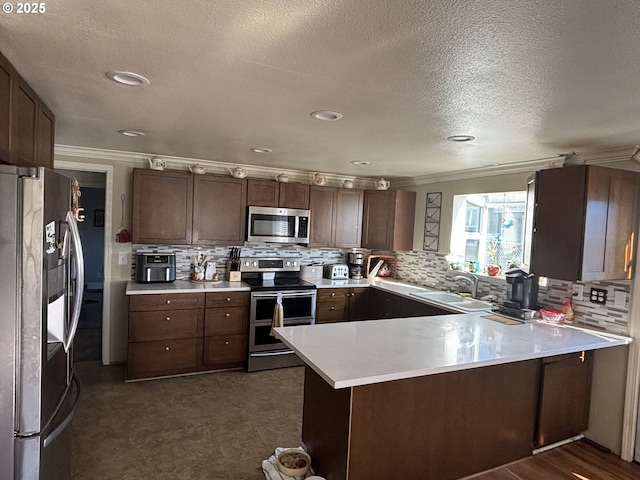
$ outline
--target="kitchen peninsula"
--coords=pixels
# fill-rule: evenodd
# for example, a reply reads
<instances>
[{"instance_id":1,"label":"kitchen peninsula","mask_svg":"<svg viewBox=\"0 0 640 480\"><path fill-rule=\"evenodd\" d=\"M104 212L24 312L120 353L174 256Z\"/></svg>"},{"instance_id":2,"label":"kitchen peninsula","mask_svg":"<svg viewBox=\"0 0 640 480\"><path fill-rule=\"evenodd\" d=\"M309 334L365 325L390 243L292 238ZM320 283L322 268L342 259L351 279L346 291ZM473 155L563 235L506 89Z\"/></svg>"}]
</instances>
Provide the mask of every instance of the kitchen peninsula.
<instances>
[{"instance_id":1,"label":"kitchen peninsula","mask_svg":"<svg viewBox=\"0 0 640 480\"><path fill-rule=\"evenodd\" d=\"M329 480L362 480L376 478L456 479L531 455L533 448L570 437L585 430L587 426L593 350L629 344L630 339L569 326L535 323L501 324L491 312L327 324L276 329L276 334L306 362L302 437L317 471Z\"/></svg>"}]
</instances>

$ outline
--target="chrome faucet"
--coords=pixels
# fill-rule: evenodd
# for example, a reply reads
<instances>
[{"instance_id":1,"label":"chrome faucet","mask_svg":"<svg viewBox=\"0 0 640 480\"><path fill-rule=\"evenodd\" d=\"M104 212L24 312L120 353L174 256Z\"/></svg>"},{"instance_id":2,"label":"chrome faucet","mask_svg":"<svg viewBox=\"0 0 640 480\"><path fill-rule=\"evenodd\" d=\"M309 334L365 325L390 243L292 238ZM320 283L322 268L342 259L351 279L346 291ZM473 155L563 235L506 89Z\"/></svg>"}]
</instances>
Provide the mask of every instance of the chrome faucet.
<instances>
[{"instance_id":1,"label":"chrome faucet","mask_svg":"<svg viewBox=\"0 0 640 480\"><path fill-rule=\"evenodd\" d=\"M478 277L472 273L464 272L459 273L461 274L456 275L453 279L454 281L463 280L469 283L470 285L471 294L472 298L476 298L477 292L478 281Z\"/></svg>"}]
</instances>

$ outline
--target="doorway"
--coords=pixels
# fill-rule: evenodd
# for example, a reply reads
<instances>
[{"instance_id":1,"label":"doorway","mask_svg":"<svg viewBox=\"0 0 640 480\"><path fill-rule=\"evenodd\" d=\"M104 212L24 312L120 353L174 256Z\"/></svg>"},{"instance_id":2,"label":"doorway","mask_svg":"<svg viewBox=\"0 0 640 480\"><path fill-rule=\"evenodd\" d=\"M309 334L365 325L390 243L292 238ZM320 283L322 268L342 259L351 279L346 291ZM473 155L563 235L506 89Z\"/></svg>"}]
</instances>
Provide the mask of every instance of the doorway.
<instances>
[{"instance_id":1,"label":"doorway","mask_svg":"<svg viewBox=\"0 0 640 480\"><path fill-rule=\"evenodd\" d=\"M107 240L111 237L112 221L111 200L113 188L113 167L109 165L73 162L55 160L55 169L66 175L77 178L80 185L81 193L80 205L84 209L85 221L79 226L82 241L96 252L98 242L95 237L102 236L102 253L85 254L85 267L89 260L97 265L92 267L93 277L86 276L86 294L80 315L90 320L85 321L81 318L77 335L81 338L86 326L86 336L91 338L90 347L85 354L75 353L76 361L84 361L88 358L99 360L105 365L111 364L111 326L110 322L111 302L111 266L109 261L111 254L111 243ZM93 228L93 235L88 240L83 237L82 228ZM85 348L79 343L74 347L78 350Z\"/></svg>"}]
</instances>

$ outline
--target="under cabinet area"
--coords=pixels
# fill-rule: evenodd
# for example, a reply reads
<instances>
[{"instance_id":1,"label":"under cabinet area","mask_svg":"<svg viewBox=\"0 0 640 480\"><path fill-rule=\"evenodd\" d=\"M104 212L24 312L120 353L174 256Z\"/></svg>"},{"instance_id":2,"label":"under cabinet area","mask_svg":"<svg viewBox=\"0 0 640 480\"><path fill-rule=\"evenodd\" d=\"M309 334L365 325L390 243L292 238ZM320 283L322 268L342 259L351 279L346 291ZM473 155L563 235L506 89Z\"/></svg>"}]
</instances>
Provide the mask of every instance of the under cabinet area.
<instances>
[{"instance_id":1,"label":"under cabinet area","mask_svg":"<svg viewBox=\"0 0 640 480\"><path fill-rule=\"evenodd\" d=\"M127 372L126 380L134 380L244 367L247 356L247 341L249 293L242 291L227 292L133 295L129 296L129 312Z\"/></svg>"},{"instance_id":2,"label":"under cabinet area","mask_svg":"<svg viewBox=\"0 0 640 480\"><path fill-rule=\"evenodd\" d=\"M574 166L544 170L537 173L535 179L535 203L531 261L531 271L541 276L570 281L596 281L632 278L636 243L638 195L640 174L636 172L589 165Z\"/></svg>"}]
</instances>

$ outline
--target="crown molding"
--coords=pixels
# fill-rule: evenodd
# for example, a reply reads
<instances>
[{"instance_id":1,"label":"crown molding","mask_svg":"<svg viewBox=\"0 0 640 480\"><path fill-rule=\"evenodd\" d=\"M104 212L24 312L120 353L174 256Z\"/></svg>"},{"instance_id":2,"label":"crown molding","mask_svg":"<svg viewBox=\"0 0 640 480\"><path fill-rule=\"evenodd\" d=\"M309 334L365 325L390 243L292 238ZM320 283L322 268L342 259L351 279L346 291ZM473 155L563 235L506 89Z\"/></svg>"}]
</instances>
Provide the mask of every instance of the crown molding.
<instances>
[{"instance_id":1,"label":"crown molding","mask_svg":"<svg viewBox=\"0 0 640 480\"><path fill-rule=\"evenodd\" d=\"M282 173L289 175L290 181L311 184L314 172L276 168L272 167L181 157L73 146L55 144L54 155L78 158L100 160L120 163L139 168L148 167L150 158L160 158L164 160L168 169L181 170L189 170L189 166L200 165L204 167L207 173L230 175L230 170L239 167L245 170L248 178L271 179ZM562 156L556 156L545 158L507 163L489 167L480 167L463 170L431 174L415 177L388 177L393 188L413 187L420 185L477 178L523 173L532 173L541 169L558 167L562 166ZM588 164L603 164L630 160L636 149L624 147L590 154L582 154ZM358 189L374 189L377 178L335 174L320 172L327 178L326 186L342 186L343 180L352 180Z\"/></svg>"},{"instance_id":2,"label":"crown molding","mask_svg":"<svg viewBox=\"0 0 640 480\"><path fill-rule=\"evenodd\" d=\"M419 185L486 177L524 173L532 173L538 170L550 168L562 167L562 156L558 156L517 162L505 163L496 166L475 168L458 171L453 171L427 175L411 178L392 178L394 187L413 187ZM591 154L582 154L587 164L604 164L631 160L635 149L625 147Z\"/></svg>"}]
</instances>

